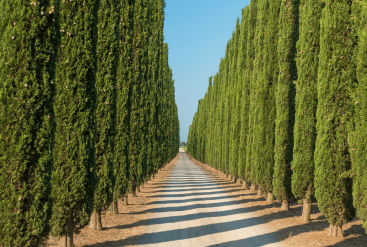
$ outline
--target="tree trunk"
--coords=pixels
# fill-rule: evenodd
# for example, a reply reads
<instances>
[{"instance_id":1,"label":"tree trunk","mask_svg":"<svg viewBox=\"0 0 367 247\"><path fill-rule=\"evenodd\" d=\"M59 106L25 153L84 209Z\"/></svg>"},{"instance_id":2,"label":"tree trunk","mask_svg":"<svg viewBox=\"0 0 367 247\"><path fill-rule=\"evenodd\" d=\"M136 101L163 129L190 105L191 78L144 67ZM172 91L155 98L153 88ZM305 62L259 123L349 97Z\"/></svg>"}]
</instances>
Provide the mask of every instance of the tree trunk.
<instances>
[{"instance_id":1,"label":"tree trunk","mask_svg":"<svg viewBox=\"0 0 367 247\"><path fill-rule=\"evenodd\" d=\"M102 230L101 215L101 211L93 211L92 216L91 214L90 224L90 228L93 230L101 231Z\"/></svg>"},{"instance_id":2,"label":"tree trunk","mask_svg":"<svg viewBox=\"0 0 367 247\"><path fill-rule=\"evenodd\" d=\"M256 185L252 184L251 183L250 192L255 192L255 186Z\"/></svg>"},{"instance_id":3,"label":"tree trunk","mask_svg":"<svg viewBox=\"0 0 367 247\"><path fill-rule=\"evenodd\" d=\"M290 207L289 201L284 200L282 203L281 210L287 211L291 208Z\"/></svg>"},{"instance_id":4,"label":"tree trunk","mask_svg":"<svg viewBox=\"0 0 367 247\"><path fill-rule=\"evenodd\" d=\"M257 197L262 197L263 196L262 189L259 187L258 186Z\"/></svg>"},{"instance_id":5,"label":"tree trunk","mask_svg":"<svg viewBox=\"0 0 367 247\"><path fill-rule=\"evenodd\" d=\"M330 225L329 228L329 235L333 236L334 237L342 238L344 237L343 234L342 226L340 226Z\"/></svg>"},{"instance_id":6,"label":"tree trunk","mask_svg":"<svg viewBox=\"0 0 367 247\"><path fill-rule=\"evenodd\" d=\"M128 195L126 195L125 197L124 195L124 200L123 204L126 205L128 205Z\"/></svg>"},{"instance_id":7,"label":"tree trunk","mask_svg":"<svg viewBox=\"0 0 367 247\"><path fill-rule=\"evenodd\" d=\"M114 194L114 198L111 204L110 212L114 214L119 214L118 209L118 201L115 195Z\"/></svg>"},{"instance_id":8,"label":"tree trunk","mask_svg":"<svg viewBox=\"0 0 367 247\"><path fill-rule=\"evenodd\" d=\"M140 186L137 186L136 189L136 193L135 194L139 192L140 192Z\"/></svg>"},{"instance_id":9,"label":"tree trunk","mask_svg":"<svg viewBox=\"0 0 367 247\"><path fill-rule=\"evenodd\" d=\"M310 220L311 203L311 200L308 201L308 200L303 199L303 203L302 220L305 222L309 222Z\"/></svg>"},{"instance_id":10,"label":"tree trunk","mask_svg":"<svg viewBox=\"0 0 367 247\"><path fill-rule=\"evenodd\" d=\"M273 193L269 192L268 191L267 198L267 202L269 203L273 203L274 197L273 198Z\"/></svg>"},{"instance_id":11,"label":"tree trunk","mask_svg":"<svg viewBox=\"0 0 367 247\"><path fill-rule=\"evenodd\" d=\"M248 186L247 181L244 180L242 184L242 186L244 190L248 190Z\"/></svg>"},{"instance_id":12,"label":"tree trunk","mask_svg":"<svg viewBox=\"0 0 367 247\"><path fill-rule=\"evenodd\" d=\"M60 247L74 247L73 242L74 221L74 219L72 211L71 210L69 217L66 222L66 233L62 236L61 236L59 244L60 244Z\"/></svg>"}]
</instances>

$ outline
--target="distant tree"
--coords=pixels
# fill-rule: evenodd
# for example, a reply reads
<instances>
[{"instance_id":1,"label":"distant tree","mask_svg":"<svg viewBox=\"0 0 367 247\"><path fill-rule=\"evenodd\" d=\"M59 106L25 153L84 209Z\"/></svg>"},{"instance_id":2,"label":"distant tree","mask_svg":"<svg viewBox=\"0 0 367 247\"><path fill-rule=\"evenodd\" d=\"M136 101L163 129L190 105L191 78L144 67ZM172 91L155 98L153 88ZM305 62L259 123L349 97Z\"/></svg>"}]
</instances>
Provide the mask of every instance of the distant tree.
<instances>
[{"instance_id":1,"label":"distant tree","mask_svg":"<svg viewBox=\"0 0 367 247\"><path fill-rule=\"evenodd\" d=\"M75 0L71 2L62 2L60 14L61 38L56 74L56 81L57 93L54 101L57 125L56 132L54 157L55 161L52 176L52 195L54 202L51 222L52 230L52 235L61 237L60 246L73 246L73 232L87 224L93 209L93 200L95 188L97 182L95 160L96 119L95 115L96 99L96 90L95 86L97 62L96 51L97 37L97 12L99 5L99 1Z\"/></svg>"},{"instance_id":2,"label":"distant tree","mask_svg":"<svg viewBox=\"0 0 367 247\"><path fill-rule=\"evenodd\" d=\"M296 89L295 106L296 112L294 130L294 140L292 169L293 173L292 178L292 192L296 198L302 199L303 203L303 208L302 217L303 221L310 221L311 197L314 193L314 156L316 136L316 120L317 98L317 79L318 74L316 68L318 68L318 56L320 48L320 21L323 3L317 0L300 0L300 35L297 44L297 63L298 79L296 83Z\"/></svg>"},{"instance_id":3,"label":"distant tree","mask_svg":"<svg viewBox=\"0 0 367 247\"><path fill-rule=\"evenodd\" d=\"M0 5L0 100L0 239L0 246L8 247L15 246L38 246L47 236L50 230L49 220L51 216L51 186L50 182L53 164L53 155L55 124L53 101L55 94L55 75L57 52L57 48L59 44L59 13L60 1L56 0L42 1L42 4L22 1L13 1L1 0Z\"/></svg>"},{"instance_id":4,"label":"distant tree","mask_svg":"<svg viewBox=\"0 0 367 247\"><path fill-rule=\"evenodd\" d=\"M98 178L98 183L94 197L94 211L91 217L90 223L90 227L95 230L102 230L101 215L101 211L106 209L113 200L114 178L113 164L114 158L115 135L116 123L116 97L117 93L116 82L119 53L119 30L120 0L100 0L100 7L98 10L98 28L99 36L97 45L98 69L96 77L97 102L96 107L97 128L96 141L96 170Z\"/></svg>"},{"instance_id":5,"label":"distant tree","mask_svg":"<svg viewBox=\"0 0 367 247\"><path fill-rule=\"evenodd\" d=\"M315 162L315 194L318 201L318 206L320 210L328 220L330 224L329 233L334 236L342 236L342 225L353 218L355 211L352 204L353 200L352 195L352 179L340 176L351 168L351 164L347 139L349 135L347 125L352 116L351 115L352 99L349 94L352 84L356 77L355 73L354 56L353 52L355 39L354 26L352 18L354 14L351 2L346 0L335 2L330 0L326 0L322 13L320 33L320 48L318 76L318 91L317 122L316 126L317 136L314 156Z\"/></svg>"}]
</instances>

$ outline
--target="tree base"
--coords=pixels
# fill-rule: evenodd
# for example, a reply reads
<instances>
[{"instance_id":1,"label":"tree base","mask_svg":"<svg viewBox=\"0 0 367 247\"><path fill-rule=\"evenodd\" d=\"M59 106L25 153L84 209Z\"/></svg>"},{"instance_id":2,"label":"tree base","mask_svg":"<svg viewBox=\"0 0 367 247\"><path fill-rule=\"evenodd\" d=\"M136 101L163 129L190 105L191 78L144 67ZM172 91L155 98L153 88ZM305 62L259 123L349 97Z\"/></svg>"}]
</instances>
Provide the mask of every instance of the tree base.
<instances>
[{"instance_id":1,"label":"tree base","mask_svg":"<svg viewBox=\"0 0 367 247\"><path fill-rule=\"evenodd\" d=\"M269 203L273 203L274 200L273 193L268 192L267 195L267 202Z\"/></svg>"},{"instance_id":2,"label":"tree base","mask_svg":"<svg viewBox=\"0 0 367 247\"><path fill-rule=\"evenodd\" d=\"M340 226L330 225L329 228L329 235L335 237L342 238L344 237L343 234L342 226Z\"/></svg>"},{"instance_id":3,"label":"tree base","mask_svg":"<svg viewBox=\"0 0 367 247\"><path fill-rule=\"evenodd\" d=\"M262 189L260 188L258 188L257 193L257 197L262 197L263 195Z\"/></svg>"},{"instance_id":4,"label":"tree base","mask_svg":"<svg viewBox=\"0 0 367 247\"><path fill-rule=\"evenodd\" d=\"M256 187L254 186L256 185L252 184L251 183L250 192L255 192Z\"/></svg>"},{"instance_id":5,"label":"tree base","mask_svg":"<svg viewBox=\"0 0 367 247\"><path fill-rule=\"evenodd\" d=\"M116 200L112 202L111 205L110 212L114 214L119 214L118 209L118 201Z\"/></svg>"},{"instance_id":6,"label":"tree base","mask_svg":"<svg viewBox=\"0 0 367 247\"><path fill-rule=\"evenodd\" d=\"M125 196L124 197L123 205L128 205L128 196L127 195Z\"/></svg>"},{"instance_id":7,"label":"tree base","mask_svg":"<svg viewBox=\"0 0 367 247\"><path fill-rule=\"evenodd\" d=\"M287 211L291 208L290 207L289 201L285 201L285 199L282 203L281 210Z\"/></svg>"},{"instance_id":8,"label":"tree base","mask_svg":"<svg viewBox=\"0 0 367 247\"><path fill-rule=\"evenodd\" d=\"M248 190L248 186L247 181L244 180L242 184L242 188L245 190Z\"/></svg>"},{"instance_id":9,"label":"tree base","mask_svg":"<svg viewBox=\"0 0 367 247\"><path fill-rule=\"evenodd\" d=\"M311 203L311 201L308 202L307 200L303 199L303 204L302 217L302 221L305 222L309 222L310 220Z\"/></svg>"},{"instance_id":10,"label":"tree base","mask_svg":"<svg viewBox=\"0 0 367 247\"><path fill-rule=\"evenodd\" d=\"M101 215L101 211L94 211L91 216L90 223L90 228L93 230L102 231Z\"/></svg>"},{"instance_id":11,"label":"tree base","mask_svg":"<svg viewBox=\"0 0 367 247\"><path fill-rule=\"evenodd\" d=\"M74 220L72 212L71 211L69 217L66 221L66 233L62 236L60 237L60 241L59 243L60 247L74 247L73 242L74 223Z\"/></svg>"}]
</instances>

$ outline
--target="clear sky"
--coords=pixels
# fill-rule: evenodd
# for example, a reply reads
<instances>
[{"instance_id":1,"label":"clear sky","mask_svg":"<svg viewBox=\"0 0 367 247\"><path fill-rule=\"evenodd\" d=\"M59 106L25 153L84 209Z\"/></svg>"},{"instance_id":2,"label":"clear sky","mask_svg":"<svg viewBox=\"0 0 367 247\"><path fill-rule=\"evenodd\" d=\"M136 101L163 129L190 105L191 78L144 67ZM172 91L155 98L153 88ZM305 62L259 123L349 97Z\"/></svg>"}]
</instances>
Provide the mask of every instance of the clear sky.
<instances>
[{"instance_id":1,"label":"clear sky","mask_svg":"<svg viewBox=\"0 0 367 247\"><path fill-rule=\"evenodd\" d=\"M218 71L220 59L225 55L226 42L230 39L235 28L237 17L241 18L242 9L249 4L250 0L166 0L164 31L165 42L168 43L169 51L169 64L172 69L175 82L175 94L180 124L180 141L187 141L188 131L197 108L198 100L204 97L208 87L208 80L210 76L214 76Z\"/></svg>"}]
</instances>

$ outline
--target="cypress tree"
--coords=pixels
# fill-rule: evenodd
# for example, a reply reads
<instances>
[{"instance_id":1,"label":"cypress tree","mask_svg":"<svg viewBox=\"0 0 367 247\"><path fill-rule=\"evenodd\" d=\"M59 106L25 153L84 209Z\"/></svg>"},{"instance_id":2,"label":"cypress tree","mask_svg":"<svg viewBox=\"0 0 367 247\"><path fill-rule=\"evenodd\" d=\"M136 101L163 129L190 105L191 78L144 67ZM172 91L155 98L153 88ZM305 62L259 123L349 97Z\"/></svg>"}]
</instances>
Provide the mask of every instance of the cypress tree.
<instances>
[{"instance_id":1,"label":"cypress tree","mask_svg":"<svg viewBox=\"0 0 367 247\"><path fill-rule=\"evenodd\" d=\"M146 60L145 53L145 36L143 24L144 12L144 5L143 0L136 0L134 5L133 26L134 24L133 33L133 59L132 63L133 75L133 81L131 87L131 102L130 125L130 135L129 158L130 163L129 178L129 186L132 193L136 196L136 189L139 184L139 176L142 172L142 152L141 154L142 144L141 139L143 138L143 134L141 130L141 126L143 119L140 108L141 102L141 90L143 86L144 73L143 68Z\"/></svg>"},{"instance_id":2,"label":"cypress tree","mask_svg":"<svg viewBox=\"0 0 367 247\"><path fill-rule=\"evenodd\" d=\"M95 230L102 230L101 215L101 211L106 209L112 201L113 197L114 179L113 169L116 119L116 93L117 95L116 82L117 70L119 54L119 24L120 0L101 0L98 12L98 27L99 37L97 45L98 56L98 70L96 76L97 104L96 105L97 130L96 139L96 170L98 178L98 183L94 197L94 211L91 218L90 227Z\"/></svg>"},{"instance_id":3,"label":"cypress tree","mask_svg":"<svg viewBox=\"0 0 367 247\"><path fill-rule=\"evenodd\" d=\"M216 121L217 101L217 84L215 80L215 77L210 77L211 85L212 83L211 90L211 96L210 103L211 107L210 128L210 136L211 134L210 141L210 148L209 155L210 159L209 162L212 167L216 168L216 151L216 145L217 147L216 138L216 127L217 123Z\"/></svg>"},{"instance_id":4,"label":"cypress tree","mask_svg":"<svg viewBox=\"0 0 367 247\"><path fill-rule=\"evenodd\" d=\"M159 90L158 81L158 70L160 63L161 50L163 41L163 23L162 18L163 10L158 1L150 3L152 4L151 11L152 11L151 16L153 22L152 27L151 35L149 43L150 44L149 51L149 70L150 92L149 96L150 106L149 124L148 129L149 134L148 143L148 158L147 162L148 166L148 175L154 174L158 168L158 137L157 132L159 127L158 124L158 94Z\"/></svg>"},{"instance_id":5,"label":"cypress tree","mask_svg":"<svg viewBox=\"0 0 367 247\"><path fill-rule=\"evenodd\" d=\"M248 71L250 84L249 85L250 90L249 93L249 115L248 132L246 146L246 168L244 177L247 181L252 183L251 190L255 191L255 181L253 177L253 166L252 168L253 160L253 155L252 151L253 147L253 143L255 122L255 108L254 110L255 104L254 98L255 96L255 81L254 64L253 62L255 58L255 45L256 43L255 38L255 34L257 18L257 1L251 1L250 6L249 27L247 41L248 39L247 46L247 60L246 60Z\"/></svg>"},{"instance_id":6,"label":"cypress tree","mask_svg":"<svg viewBox=\"0 0 367 247\"><path fill-rule=\"evenodd\" d=\"M351 150L352 170L354 175L353 188L353 203L357 212L357 216L361 221L363 227L367 230L367 158L366 154L367 140L367 116L366 112L367 106L367 82L366 74L367 62L365 58L367 41L367 28L366 24L367 6L365 2L361 2L361 8L360 19L355 22L359 26L358 31L358 46L356 59L357 63L357 75L358 83L353 101L355 105L354 130L353 132L349 134L349 145Z\"/></svg>"},{"instance_id":7,"label":"cypress tree","mask_svg":"<svg viewBox=\"0 0 367 247\"><path fill-rule=\"evenodd\" d=\"M320 43L320 22L322 7L322 3L317 0L300 0L300 15L299 20L300 26L299 39L297 43L297 62L298 80L296 83L296 89L295 106L296 110L294 132L294 142L292 168L293 173L292 178L292 191L295 197L302 199L303 203L302 221L309 221L310 217L311 201L311 195L314 194L314 155L316 136L316 118L317 96L317 76L318 58Z\"/></svg>"},{"instance_id":8,"label":"cypress tree","mask_svg":"<svg viewBox=\"0 0 367 247\"><path fill-rule=\"evenodd\" d=\"M329 0L325 0L325 6L322 11L322 16L320 28L320 48L318 78L318 91L317 122L316 126L317 136L314 155L315 163L315 194L318 201L318 206L320 210L328 220L330 224L329 233L334 236L342 236L342 225L352 219L354 215L354 209L352 205L352 186L351 179L341 177L342 174L350 169L350 165L349 149L347 143L348 130L347 129L347 124L350 118L351 108L351 98L349 94L350 89L355 78L355 73L353 53L355 39L353 22L351 17L354 13L350 1L344 0L336 2Z\"/></svg>"},{"instance_id":9,"label":"cypress tree","mask_svg":"<svg viewBox=\"0 0 367 247\"><path fill-rule=\"evenodd\" d=\"M244 180L243 184L246 190L247 189L246 168L246 141L248 133L249 103L249 83L250 83L247 63L247 46L248 42L247 38L249 34L248 31L249 27L250 13L250 6L246 6L242 11L242 14L240 36L241 34L240 41L238 68L238 83L240 87L241 94L239 103L240 113L240 134L238 154L238 177Z\"/></svg>"},{"instance_id":10,"label":"cypress tree","mask_svg":"<svg viewBox=\"0 0 367 247\"><path fill-rule=\"evenodd\" d=\"M278 84L276 91L276 132L274 154L275 152L275 164L273 182L273 187L274 193L278 200L282 202L282 210L289 210L289 201L292 194L291 189L291 168L293 145L294 108L294 85L291 81L297 77L295 62L294 64L295 47L298 37L298 0L289 1L283 0L281 6L280 12L278 50L279 72Z\"/></svg>"},{"instance_id":11,"label":"cypress tree","mask_svg":"<svg viewBox=\"0 0 367 247\"><path fill-rule=\"evenodd\" d=\"M212 99L213 91L213 78L211 75L209 78L209 82L207 100L208 107L207 112L208 110L207 125L207 132L208 136L207 137L207 147L206 151L207 155L206 163L212 166L212 141L214 129L213 120L212 120L214 108Z\"/></svg>"},{"instance_id":12,"label":"cypress tree","mask_svg":"<svg viewBox=\"0 0 367 247\"><path fill-rule=\"evenodd\" d=\"M260 139L262 144L259 156L258 182L261 188L265 191L267 191L267 202L273 202L273 188L272 184L274 167L274 153L275 131L275 118L276 114L275 93L277 87L278 73L278 56L277 51L278 37L277 33L278 31L279 13L281 4L280 0L267 1L263 3L266 5L267 13L265 16L265 27L263 67L262 73L263 73L261 84L262 97L259 105L261 109L260 113L261 123L263 123Z\"/></svg>"},{"instance_id":13,"label":"cypress tree","mask_svg":"<svg viewBox=\"0 0 367 247\"><path fill-rule=\"evenodd\" d=\"M127 204L127 198L126 194L128 189L130 165L129 160L130 128L131 102L131 91L133 76L132 64L133 56L133 13L135 0L125 0L120 4L119 43L119 61L117 71L117 88L116 111L117 111L115 135L115 153L119 155L114 155L114 172L115 182L113 200L111 207L111 212L118 214L118 200L125 195L125 204Z\"/></svg>"},{"instance_id":14,"label":"cypress tree","mask_svg":"<svg viewBox=\"0 0 367 247\"><path fill-rule=\"evenodd\" d=\"M0 230L0 246L38 246L47 235L50 229L48 222L51 216L51 175L53 164L53 154L55 123L53 104L53 100L55 93L55 74L57 50L59 39L59 0L51 0L40 3L27 3L23 1L0 1L1 8L0 43L0 144Z\"/></svg>"},{"instance_id":15,"label":"cypress tree","mask_svg":"<svg viewBox=\"0 0 367 247\"><path fill-rule=\"evenodd\" d=\"M139 108L140 112L139 114L140 118L139 121L140 127L139 131L140 141L139 159L138 163L137 186L139 186L143 184L147 176L147 172L148 136L148 128L149 120L150 102L148 99L150 88L150 84L148 80L148 68L149 42L151 28L150 21L150 1L145 0L137 3L136 2L135 17L134 19L137 23L134 29L138 36L134 36L136 42L140 43L138 49L141 49L141 54L138 55L140 60L139 65L136 69L137 74L136 77L136 83L140 88L140 99ZM137 188L139 192L139 187L137 187ZM138 6L141 4L141 7Z\"/></svg>"},{"instance_id":16,"label":"cypress tree","mask_svg":"<svg viewBox=\"0 0 367 247\"><path fill-rule=\"evenodd\" d=\"M261 182L261 169L263 165L263 152L265 124L263 116L264 103L267 93L264 89L264 82L265 80L263 71L264 71L265 43L265 37L266 15L268 15L268 10L269 6L266 0L258 1L258 8L255 32L256 32L254 37L255 47L254 74L253 80L255 80L254 84L253 105L253 117L252 119L253 123L252 158L252 183L258 186L258 196L262 196L262 190L264 189Z\"/></svg>"},{"instance_id":17,"label":"cypress tree","mask_svg":"<svg viewBox=\"0 0 367 247\"><path fill-rule=\"evenodd\" d=\"M162 163L161 163L159 168L164 164L167 162L167 148L168 142L167 138L168 124L168 117L167 119L168 113L168 76L169 72L168 61L168 46L165 42L163 46L162 56L161 67L162 65L161 78L162 82L161 83L162 96L161 97L161 126L160 124L162 130L161 143L161 147Z\"/></svg>"},{"instance_id":18,"label":"cypress tree","mask_svg":"<svg viewBox=\"0 0 367 247\"><path fill-rule=\"evenodd\" d=\"M232 93L232 99L231 97L232 103L231 108L233 112L231 122L230 143L230 157L229 161L230 169L230 174L237 179L238 177L238 151L240 132L240 128L241 124L240 119L240 114L241 106L240 108L241 94L241 84L238 80L238 65L237 67L239 45L240 35L240 26L239 19L237 19L236 24L236 28L234 33L233 42L233 48L232 46L233 51L232 60L231 71L232 83L231 81L232 87L231 89Z\"/></svg>"},{"instance_id":19,"label":"cypress tree","mask_svg":"<svg viewBox=\"0 0 367 247\"><path fill-rule=\"evenodd\" d=\"M156 121L158 126L156 134L156 148L157 152L156 167L153 169L156 173L164 162L163 157L163 153L162 144L164 136L164 132L162 127L163 125L163 120L162 116L163 112L163 64L163 51L164 45L163 38L164 16L165 0L159 0L158 3L159 33L158 37L159 49L158 47L157 70L154 72L156 73L157 93L157 104L156 102L157 119Z\"/></svg>"},{"instance_id":20,"label":"cypress tree","mask_svg":"<svg viewBox=\"0 0 367 247\"><path fill-rule=\"evenodd\" d=\"M224 143L222 146L222 158L223 168L223 172L228 175L229 173L229 147L230 131L231 111L232 113L231 104L231 96L232 90L230 90L232 85L230 83L230 70L232 50L233 36L232 34L232 39L228 41L226 52L223 75L224 93L224 109L223 116L224 114L223 125L223 131Z\"/></svg>"},{"instance_id":21,"label":"cypress tree","mask_svg":"<svg viewBox=\"0 0 367 247\"><path fill-rule=\"evenodd\" d=\"M57 89L55 100L55 109L57 126L55 142L55 160L52 178L53 213L51 221L53 236L61 236L60 246L73 246L73 232L79 228L87 224L93 209L93 199L95 187L97 181L95 168L95 148L96 122L95 113L96 99L95 78L97 62L96 55L97 27L97 13L99 1L74 0L76 1L61 3L60 19L61 33L61 45L59 52L55 81Z\"/></svg>"}]
</instances>

